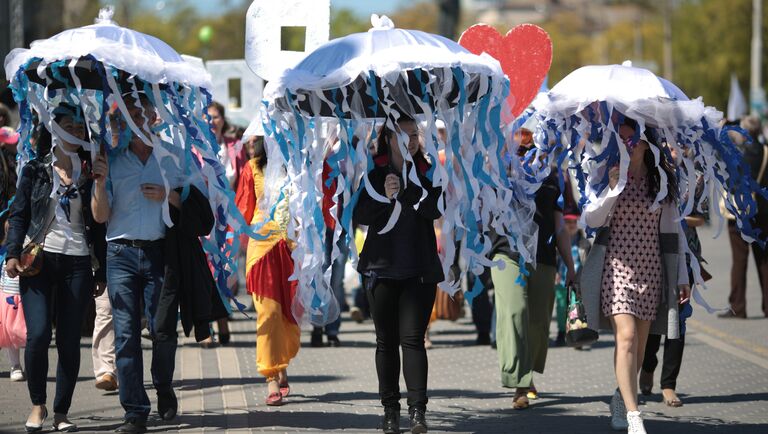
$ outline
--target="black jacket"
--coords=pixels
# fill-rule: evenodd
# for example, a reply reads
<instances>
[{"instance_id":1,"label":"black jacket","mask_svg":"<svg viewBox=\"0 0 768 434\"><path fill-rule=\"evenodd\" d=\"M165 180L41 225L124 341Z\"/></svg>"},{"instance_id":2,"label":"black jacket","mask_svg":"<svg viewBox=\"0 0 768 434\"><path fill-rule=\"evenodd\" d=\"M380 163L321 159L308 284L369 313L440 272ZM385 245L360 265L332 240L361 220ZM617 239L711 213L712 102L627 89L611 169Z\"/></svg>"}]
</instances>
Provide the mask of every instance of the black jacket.
<instances>
[{"instance_id":1,"label":"black jacket","mask_svg":"<svg viewBox=\"0 0 768 434\"><path fill-rule=\"evenodd\" d=\"M395 205L395 200L386 203L382 203L371 198L363 185L359 186L362 191L354 211L353 218L356 224L368 225L368 231L364 246L360 255L358 270L362 275L394 279L418 278L421 282L438 283L445 279L437 251L434 223L441 215L437 206L442 197L442 188L433 186L431 181L425 175L429 167L425 161L419 161L419 181L427 191L427 196L416 211L413 206L418 203L423 189L410 182L396 199L403 207L396 225L386 234L379 234L389 220ZM389 165L386 157L379 157L376 161L376 166L368 175L372 187L384 197L384 182L387 175L394 172Z\"/></svg>"},{"instance_id":2,"label":"black jacket","mask_svg":"<svg viewBox=\"0 0 768 434\"><path fill-rule=\"evenodd\" d=\"M44 231L48 229L50 223L54 217L51 212L51 193L53 186L52 168L51 163L53 157L49 154L33 160L26 164L22 170L14 201L9 211L9 228L5 243L7 250L7 259L14 258L19 258L27 236L35 242L41 242L44 238ZM81 198L83 222L85 227L85 235L94 259L94 277L97 282L106 282L106 226L95 222L91 210L91 197L93 181L84 174L78 182L78 192ZM88 158L83 158L84 165L82 170L82 174L89 173Z\"/></svg>"},{"instance_id":3,"label":"black jacket","mask_svg":"<svg viewBox=\"0 0 768 434\"><path fill-rule=\"evenodd\" d=\"M209 322L226 317L228 313L218 292L199 238L209 234L215 222L208 200L199 190L191 185L188 197L183 201L181 211L171 206L170 211L174 226L166 229L165 242L165 276L157 307L156 320L156 340L163 341L176 338L177 311L180 307L181 321L185 335L189 336L193 326L195 331L195 337L198 342L210 336ZM176 189L180 194L182 189Z\"/></svg>"}]
</instances>

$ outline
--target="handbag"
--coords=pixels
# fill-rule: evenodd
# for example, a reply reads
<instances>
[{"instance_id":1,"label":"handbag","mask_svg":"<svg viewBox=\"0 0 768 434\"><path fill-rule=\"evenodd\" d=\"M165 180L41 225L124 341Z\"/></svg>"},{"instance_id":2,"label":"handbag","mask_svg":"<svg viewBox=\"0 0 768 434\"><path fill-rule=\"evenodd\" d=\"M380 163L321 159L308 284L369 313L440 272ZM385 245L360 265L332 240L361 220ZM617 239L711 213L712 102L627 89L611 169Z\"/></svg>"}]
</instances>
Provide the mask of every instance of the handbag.
<instances>
[{"instance_id":1,"label":"handbag","mask_svg":"<svg viewBox=\"0 0 768 434\"><path fill-rule=\"evenodd\" d=\"M455 321L462 317L464 306L464 299L463 292L459 290L452 297L444 291L437 289L437 292L435 302L435 310L437 319Z\"/></svg>"},{"instance_id":2,"label":"handbag","mask_svg":"<svg viewBox=\"0 0 768 434\"><path fill-rule=\"evenodd\" d=\"M3 268L0 273L0 348L19 348L24 347L26 342L27 330L19 292L19 279L10 279Z\"/></svg>"},{"instance_id":3,"label":"handbag","mask_svg":"<svg viewBox=\"0 0 768 434\"><path fill-rule=\"evenodd\" d=\"M19 272L19 276L24 277L31 277L39 274L43 267L44 263L44 241L40 243L34 241L30 241L23 248L20 254L19 260L21 271ZM42 233L44 237L50 228L55 218L55 214L48 222Z\"/></svg>"},{"instance_id":4,"label":"handbag","mask_svg":"<svg viewBox=\"0 0 768 434\"><path fill-rule=\"evenodd\" d=\"M42 243L30 242L22 249L20 256L19 261L22 270L19 274L19 276L26 277L31 277L37 275L42 270L43 264L43 249L44 245Z\"/></svg>"},{"instance_id":5,"label":"handbag","mask_svg":"<svg viewBox=\"0 0 768 434\"><path fill-rule=\"evenodd\" d=\"M0 292L2 299L0 299L0 347L5 348L21 348L25 346L27 333L26 325L23 310L21 307L21 300L19 295L10 295Z\"/></svg>"},{"instance_id":6,"label":"handbag","mask_svg":"<svg viewBox=\"0 0 768 434\"><path fill-rule=\"evenodd\" d=\"M598 340L599 335L596 330L589 327L584 306L581 300L581 292L579 287L576 283L572 283L567 286L567 298L569 301L567 312L566 325L566 342L569 347L578 347L590 345Z\"/></svg>"}]
</instances>

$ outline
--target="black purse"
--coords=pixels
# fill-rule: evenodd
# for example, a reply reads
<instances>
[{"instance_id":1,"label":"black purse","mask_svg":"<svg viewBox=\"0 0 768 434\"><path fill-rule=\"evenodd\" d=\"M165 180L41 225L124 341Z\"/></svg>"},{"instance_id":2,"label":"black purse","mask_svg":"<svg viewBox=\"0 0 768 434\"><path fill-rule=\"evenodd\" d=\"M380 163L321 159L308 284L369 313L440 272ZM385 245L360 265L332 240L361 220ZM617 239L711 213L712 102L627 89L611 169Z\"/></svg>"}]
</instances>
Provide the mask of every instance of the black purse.
<instances>
[{"instance_id":1,"label":"black purse","mask_svg":"<svg viewBox=\"0 0 768 434\"><path fill-rule=\"evenodd\" d=\"M589 327L584 306L581 300L581 291L577 283L570 283L567 288L567 295L568 305L566 323L566 333L565 337L567 345L571 347L580 347L590 345L597 341L599 337L598 332L594 329Z\"/></svg>"}]
</instances>

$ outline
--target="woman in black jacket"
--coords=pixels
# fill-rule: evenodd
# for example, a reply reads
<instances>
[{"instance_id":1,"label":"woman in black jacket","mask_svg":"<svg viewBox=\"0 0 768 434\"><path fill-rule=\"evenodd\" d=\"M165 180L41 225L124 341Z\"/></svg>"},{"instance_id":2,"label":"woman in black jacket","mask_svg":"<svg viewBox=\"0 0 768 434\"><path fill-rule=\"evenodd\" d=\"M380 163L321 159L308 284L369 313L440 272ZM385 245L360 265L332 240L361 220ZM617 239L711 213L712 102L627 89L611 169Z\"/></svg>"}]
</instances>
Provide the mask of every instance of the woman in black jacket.
<instances>
[{"instance_id":1,"label":"woman in black jacket","mask_svg":"<svg viewBox=\"0 0 768 434\"><path fill-rule=\"evenodd\" d=\"M400 117L395 133L385 126L379 133L374 168L368 175L372 188L388 201L382 202L371 197L364 186L354 212L355 223L368 226L368 234L360 256L358 271L362 274L377 334L376 365L379 383L379 394L385 409L383 429L385 433L399 433L399 396L400 346L403 352L403 371L408 391L408 404L412 433L427 433L425 417L427 398L426 392L428 363L424 342L424 337L435 298L435 287L444 277L438 254L433 222L440 217L438 206L442 191L440 187L433 187L427 176L429 165L421 150L418 126L412 119ZM405 161L398 145L398 135L408 137L406 147L416 165L419 180L424 190L410 181L401 180L402 166L413 164ZM396 224L388 231L382 234L394 210L399 207L401 211ZM422 201L423 190L427 193Z\"/></svg>"},{"instance_id":2,"label":"woman in black jacket","mask_svg":"<svg viewBox=\"0 0 768 434\"><path fill-rule=\"evenodd\" d=\"M105 280L105 226L94 223L90 209L91 181L88 153L83 153L80 145L69 143L62 138L53 149L26 164L22 170L15 199L10 210L6 265L6 273L13 278L25 271L19 260L26 238L43 246L43 269L34 276L22 276L20 280L21 297L27 328L27 339L25 355L29 392L33 407L25 425L27 433L41 430L47 416L46 399L46 382L48 370L48 349L51 338L51 322L56 319L56 344L58 355L56 394L54 401L54 429L58 431L73 431L78 428L68 421L67 417L78 375L80 360L80 327L85 310L95 291L103 290ZM77 108L61 106L54 111L54 120L67 134L86 141L86 130ZM45 129L41 135L38 150L50 149L51 135ZM59 181L55 191L54 175Z\"/></svg>"}]
</instances>

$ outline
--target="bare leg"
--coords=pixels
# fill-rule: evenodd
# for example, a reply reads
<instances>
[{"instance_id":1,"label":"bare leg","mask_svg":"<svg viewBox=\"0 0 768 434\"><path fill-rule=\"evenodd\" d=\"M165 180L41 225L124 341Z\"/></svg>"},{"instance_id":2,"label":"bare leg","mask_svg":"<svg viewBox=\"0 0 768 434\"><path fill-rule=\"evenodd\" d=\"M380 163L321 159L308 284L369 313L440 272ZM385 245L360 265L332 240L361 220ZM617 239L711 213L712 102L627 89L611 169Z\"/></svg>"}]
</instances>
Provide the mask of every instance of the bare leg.
<instances>
[{"instance_id":1,"label":"bare leg","mask_svg":"<svg viewBox=\"0 0 768 434\"><path fill-rule=\"evenodd\" d=\"M279 394L279 376L268 379L268 394L270 395L275 394Z\"/></svg>"},{"instance_id":2,"label":"bare leg","mask_svg":"<svg viewBox=\"0 0 768 434\"><path fill-rule=\"evenodd\" d=\"M638 343L637 352L637 361L636 361L638 373L642 367L645 353L645 350L648 339L651 322L635 318L637 338Z\"/></svg>"},{"instance_id":3,"label":"bare leg","mask_svg":"<svg viewBox=\"0 0 768 434\"><path fill-rule=\"evenodd\" d=\"M638 331L635 317L628 314L617 314L610 318L614 331L616 345L615 346L614 359L616 379L627 411L638 411L637 398L637 389L638 361L643 355L638 355Z\"/></svg>"}]
</instances>

